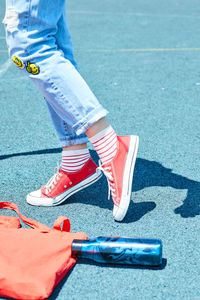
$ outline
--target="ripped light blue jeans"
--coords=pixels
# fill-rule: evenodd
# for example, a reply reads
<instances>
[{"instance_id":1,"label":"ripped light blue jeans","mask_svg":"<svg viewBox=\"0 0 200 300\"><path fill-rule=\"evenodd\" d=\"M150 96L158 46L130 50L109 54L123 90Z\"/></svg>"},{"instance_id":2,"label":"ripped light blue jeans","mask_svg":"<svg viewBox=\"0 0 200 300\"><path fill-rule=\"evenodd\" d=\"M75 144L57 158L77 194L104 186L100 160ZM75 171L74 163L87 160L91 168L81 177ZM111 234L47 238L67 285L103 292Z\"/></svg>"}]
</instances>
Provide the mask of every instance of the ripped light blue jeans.
<instances>
[{"instance_id":1,"label":"ripped light blue jeans","mask_svg":"<svg viewBox=\"0 0 200 300\"><path fill-rule=\"evenodd\" d=\"M10 56L16 66L28 75L39 89L44 97L48 106L52 120L58 134L61 146L65 146L86 143L88 140L85 131L101 118L106 116L107 112L98 101L86 83L77 70L77 66L73 56L73 52L71 39L67 24L65 0L6 0L6 13L3 21L6 29L6 39Z\"/></svg>"}]
</instances>

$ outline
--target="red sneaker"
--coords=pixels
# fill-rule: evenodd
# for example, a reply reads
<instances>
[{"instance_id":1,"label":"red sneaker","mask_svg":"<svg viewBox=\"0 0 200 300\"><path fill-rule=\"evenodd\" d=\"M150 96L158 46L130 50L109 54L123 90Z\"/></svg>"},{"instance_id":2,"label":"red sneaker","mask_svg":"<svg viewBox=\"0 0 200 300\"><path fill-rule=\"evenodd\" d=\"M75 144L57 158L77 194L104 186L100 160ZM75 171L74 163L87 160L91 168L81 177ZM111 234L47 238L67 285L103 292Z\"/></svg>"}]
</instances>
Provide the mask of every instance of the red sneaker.
<instances>
[{"instance_id":1,"label":"red sneaker","mask_svg":"<svg viewBox=\"0 0 200 300\"><path fill-rule=\"evenodd\" d=\"M126 214L129 206L132 188L132 182L134 169L139 142L139 137L132 135L130 136L118 136L118 151L116 155L111 162L103 165L100 165L98 169L102 170L107 178L109 187L109 196L111 190L112 198L114 203L113 216L116 221L122 221Z\"/></svg>"},{"instance_id":2,"label":"red sneaker","mask_svg":"<svg viewBox=\"0 0 200 300\"><path fill-rule=\"evenodd\" d=\"M33 205L42 206L53 206L58 205L63 202L72 195L77 192L85 188L98 180L103 174L99 171L98 172L97 166L91 158L90 158L81 169L77 172L71 173L67 173L62 170L55 171L55 173L46 185L41 187L41 189L30 193L27 195L26 200L29 204Z\"/></svg>"}]
</instances>

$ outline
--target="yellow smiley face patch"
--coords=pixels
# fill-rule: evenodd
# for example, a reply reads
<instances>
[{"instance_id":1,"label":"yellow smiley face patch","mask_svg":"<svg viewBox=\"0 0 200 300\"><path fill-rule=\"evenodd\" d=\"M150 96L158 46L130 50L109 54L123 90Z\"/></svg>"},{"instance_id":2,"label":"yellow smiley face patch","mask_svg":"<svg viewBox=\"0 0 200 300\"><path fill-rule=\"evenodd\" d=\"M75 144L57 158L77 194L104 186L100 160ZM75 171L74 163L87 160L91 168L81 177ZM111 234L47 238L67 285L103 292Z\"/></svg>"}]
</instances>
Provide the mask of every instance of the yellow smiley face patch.
<instances>
[{"instance_id":1,"label":"yellow smiley face patch","mask_svg":"<svg viewBox=\"0 0 200 300\"><path fill-rule=\"evenodd\" d=\"M22 69L26 66L25 65L22 60L18 57L16 56L12 56L12 60L15 65L21 69Z\"/></svg>"},{"instance_id":2,"label":"yellow smiley face patch","mask_svg":"<svg viewBox=\"0 0 200 300\"><path fill-rule=\"evenodd\" d=\"M28 60L26 67L27 72L31 73L31 74L35 75L39 74L40 70L38 66L34 63L32 63L29 61Z\"/></svg>"}]
</instances>

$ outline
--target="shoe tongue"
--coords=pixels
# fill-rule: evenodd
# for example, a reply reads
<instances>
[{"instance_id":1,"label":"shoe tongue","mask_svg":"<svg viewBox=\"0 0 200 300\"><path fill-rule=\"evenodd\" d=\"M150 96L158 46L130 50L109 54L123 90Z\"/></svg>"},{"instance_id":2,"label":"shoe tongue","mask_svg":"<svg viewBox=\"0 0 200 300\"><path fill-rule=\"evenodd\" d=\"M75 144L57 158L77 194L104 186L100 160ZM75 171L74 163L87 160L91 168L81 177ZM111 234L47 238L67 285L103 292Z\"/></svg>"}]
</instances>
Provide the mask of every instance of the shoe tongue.
<instances>
[{"instance_id":1,"label":"shoe tongue","mask_svg":"<svg viewBox=\"0 0 200 300\"><path fill-rule=\"evenodd\" d=\"M60 170L59 168L58 173L65 174L69 174L67 172L61 169Z\"/></svg>"},{"instance_id":2,"label":"shoe tongue","mask_svg":"<svg viewBox=\"0 0 200 300\"><path fill-rule=\"evenodd\" d=\"M41 194L46 195L46 188L47 187L43 186L41 188Z\"/></svg>"},{"instance_id":3,"label":"shoe tongue","mask_svg":"<svg viewBox=\"0 0 200 300\"><path fill-rule=\"evenodd\" d=\"M113 159L101 165L103 168L107 167L111 167L113 160Z\"/></svg>"}]
</instances>

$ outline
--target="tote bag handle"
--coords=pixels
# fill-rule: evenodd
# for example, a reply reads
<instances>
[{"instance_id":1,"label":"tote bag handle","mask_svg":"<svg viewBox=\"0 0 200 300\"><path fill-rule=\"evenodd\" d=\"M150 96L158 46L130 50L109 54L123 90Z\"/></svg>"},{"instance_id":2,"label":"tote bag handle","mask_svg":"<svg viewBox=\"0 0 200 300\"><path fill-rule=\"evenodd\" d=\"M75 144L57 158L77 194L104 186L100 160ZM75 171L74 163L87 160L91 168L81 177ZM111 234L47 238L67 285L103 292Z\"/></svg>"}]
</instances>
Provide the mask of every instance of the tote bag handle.
<instances>
[{"instance_id":1,"label":"tote bag handle","mask_svg":"<svg viewBox=\"0 0 200 300\"><path fill-rule=\"evenodd\" d=\"M33 228L42 231L48 232L52 230L51 228L45 225L27 217L21 214L19 210L17 205L11 202L0 202L0 209L7 209L14 210L18 215L23 222ZM70 232L70 223L69 219L63 216L61 216L57 218L58 219L54 222L53 229L56 230L61 231Z\"/></svg>"},{"instance_id":2,"label":"tote bag handle","mask_svg":"<svg viewBox=\"0 0 200 300\"><path fill-rule=\"evenodd\" d=\"M7 209L14 210L18 215L23 222L31 227L35 229L37 229L41 231L52 231L50 230L52 229L47 226L34 220L28 218L20 213L20 212L17 205L11 202L0 202L0 209Z\"/></svg>"}]
</instances>

